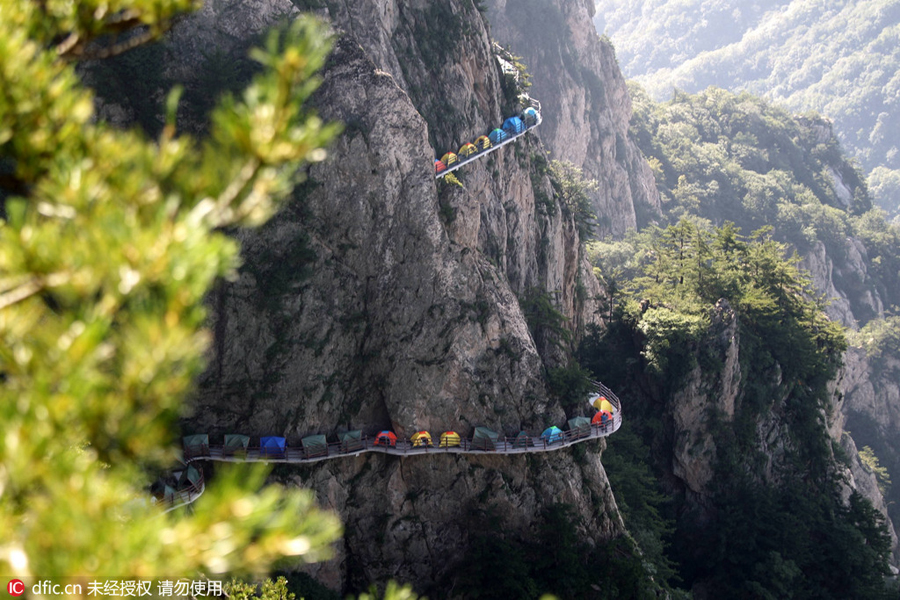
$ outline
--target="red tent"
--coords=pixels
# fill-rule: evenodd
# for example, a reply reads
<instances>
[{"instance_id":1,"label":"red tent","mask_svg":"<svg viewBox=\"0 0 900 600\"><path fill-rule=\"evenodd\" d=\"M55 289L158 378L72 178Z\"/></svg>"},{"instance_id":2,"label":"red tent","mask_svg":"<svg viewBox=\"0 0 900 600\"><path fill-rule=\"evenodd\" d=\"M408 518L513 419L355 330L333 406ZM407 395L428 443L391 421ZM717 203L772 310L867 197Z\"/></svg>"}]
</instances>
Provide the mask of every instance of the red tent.
<instances>
[{"instance_id":1,"label":"red tent","mask_svg":"<svg viewBox=\"0 0 900 600\"><path fill-rule=\"evenodd\" d=\"M380 432L376 437L375 441L375 445L385 446L389 446L393 447L396 446L397 436L393 432L385 430Z\"/></svg>"}]
</instances>

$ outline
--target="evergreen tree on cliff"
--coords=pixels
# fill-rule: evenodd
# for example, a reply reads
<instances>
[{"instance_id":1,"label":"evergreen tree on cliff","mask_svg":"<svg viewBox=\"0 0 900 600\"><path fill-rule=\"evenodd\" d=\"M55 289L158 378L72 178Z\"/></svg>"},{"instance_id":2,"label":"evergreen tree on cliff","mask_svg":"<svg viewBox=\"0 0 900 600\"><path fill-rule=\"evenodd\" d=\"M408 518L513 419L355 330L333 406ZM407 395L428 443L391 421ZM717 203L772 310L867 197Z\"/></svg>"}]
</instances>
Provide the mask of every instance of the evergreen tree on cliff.
<instances>
[{"instance_id":1,"label":"evergreen tree on cliff","mask_svg":"<svg viewBox=\"0 0 900 600\"><path fill-rule=\"evenodd\" d=\"M263 488L264 472L224 472L196 504L192 515L162 512L145 501L148 472L173 464L172 428L209 344L202 299L216 279L233 273L238 263L238 244L222 230L263 223L290 189L300 165L324 158L322 147L337 131L300 107L318 85L314 73L324 63L330 44L315 21L300 18L252 55L267 68L238 99L227 96L211 116L210 139L202 144L176 133L174 122L177 94L170 95L168 123L156 141L137 132L115 130L94 118L92 94L80 85L74 66L78 60L110 57L160 36L178 16L199 6L191 0L90 0L72 3L18 0L0 3L0 377L0 572L17 578L109 575L145 579L203 575L219 580L228 572L260 572L285 555L311 560L323 556L339 533L338 520L315 509L310 493Z\"/></svg>"}]
</instances>

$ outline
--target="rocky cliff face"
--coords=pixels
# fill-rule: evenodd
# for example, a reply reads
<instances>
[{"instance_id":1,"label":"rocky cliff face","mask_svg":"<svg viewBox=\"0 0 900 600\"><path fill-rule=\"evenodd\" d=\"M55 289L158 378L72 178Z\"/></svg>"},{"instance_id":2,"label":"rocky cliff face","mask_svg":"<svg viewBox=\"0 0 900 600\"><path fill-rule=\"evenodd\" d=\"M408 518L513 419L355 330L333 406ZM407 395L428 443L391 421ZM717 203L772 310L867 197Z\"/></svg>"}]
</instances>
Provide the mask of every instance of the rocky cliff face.
<instances>
[{"instance_id":1,"label":"rocky cliff face","mask_svg":"<svg viewBox=\"0 0 900 600\"><path fill-rule=\"evenodd\" d=\"M295 445L304 435L362 429L370 435L388 427L404 438L423 428L435 433L452 429L466 436L483 424L510 436L523 429L534 433L565 420L565 410L548 394L544 371L560 359L550 348L537 348L517 298L534 289L550 295L572 329L593 320L597 283L580 251L576 226L556 202L546 171L542 169L544 128L458 171L460 185L434 179L432 158L497 126L515 101L502 88L498 64L492 55L487 22L470 0L300 3L330 21L339 39L314 102L321 116L347 125L325 162L312 167L288 206L261 230L239 233L245 262L236 281L222 284L213 295L215 348L187 427L212 434L284 435ZM281 473L281 478L315 490L323 504L341 513L347 534L333 561L315 567L315 575L332 588L346 590L391 578L417 583L418 591L441 595L435 586L449 584L474 532L466 527L475 512L494 506L509 534L526 534L546 507L561 502L574 506L587 540L602 541L624 532L600 459L603 443L593 444L579 460L566 451L518 458L422 457L407 459L369 455ZM261 6L253 3L208 4L198 18L182 23L172 36L172 69L189 67L197 43L222 43L245 36L244 25L294 11L294 6L274 1Z\"/></svg>"},{"instance_id":2,"label":"rocky cliff face","mask_svg":"<svg viewBox=\"0 0 900 600\"><path fill-rule=\"evenodd\" d=\"M522 57L533 77L532 95L542 101L545 118L543 138L553 158L568 161L580 167L600 184L592 200L601 225L600 234L619 234L647 223L659 212L659 196L649 165L629 136L631 101L612 46L598 36L592 24L593 3L573 0L532 0L524 1L490 0L488 13L495 39Z\"/></svg>"}]
</instances>

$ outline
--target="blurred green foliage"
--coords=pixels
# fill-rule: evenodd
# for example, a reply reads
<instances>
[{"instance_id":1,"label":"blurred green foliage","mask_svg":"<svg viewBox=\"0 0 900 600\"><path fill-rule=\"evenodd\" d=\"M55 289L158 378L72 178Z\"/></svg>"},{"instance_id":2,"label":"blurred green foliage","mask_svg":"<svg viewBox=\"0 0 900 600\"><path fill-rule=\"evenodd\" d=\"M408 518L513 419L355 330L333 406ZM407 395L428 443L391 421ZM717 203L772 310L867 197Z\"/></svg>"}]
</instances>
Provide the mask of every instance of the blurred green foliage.
<instances>
[{"instance_id":1,"label":"blurred green foliage","mask_svg":"<svg viewBox=\"0 0 900 600\"><path fill-rule=\"evenodd\" d=\"M151 471L168 468L176 459L171 435L209 344L203 300L217 278L233 276L238 265L238 244L223 229L264 223L293 186L301 165L325 158L322 148L338 131L301 107L319 84L314 74L323 64L331 45L320 24L306 17L273 34L251 55L264 69L240 96L226 95L210 116L210 137L202 142L177 134L174 123L178 94L169 95L166 123L153 141L136 131L115 130L94 118L92 95L79 82L73 61L118 55L160 36L181 14L199 5L190 0L137 0L36 3L23 0L0 3L0 180L4 218L0 223L0 527L0 572L21 578L108 575L147 578L265 571L281 557L313 561L326 557L341 528L335 516L317 510L309 493L264 486L265 472L259 469L222 469L189 515L180 510L164 514L150 503L145 484Z\"/></svg>"}]
</instances>

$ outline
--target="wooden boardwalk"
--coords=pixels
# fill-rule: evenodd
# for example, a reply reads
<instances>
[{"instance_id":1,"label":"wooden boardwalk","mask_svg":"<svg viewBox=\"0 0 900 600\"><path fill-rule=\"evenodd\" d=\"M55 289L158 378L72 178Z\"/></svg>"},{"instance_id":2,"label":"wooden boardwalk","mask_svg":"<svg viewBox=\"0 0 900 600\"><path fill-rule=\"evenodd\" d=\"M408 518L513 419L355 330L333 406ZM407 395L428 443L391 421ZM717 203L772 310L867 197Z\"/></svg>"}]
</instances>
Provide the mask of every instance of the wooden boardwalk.
<instances>
[{"instance_id":1,"label":"wooden boardwalk","mask_svg":"<svg viewBox=\"0 0 900 600\"><path fill-rule=\"evenodd\" d=\"M376 437L367 435L349 442L334 442L310 450L301 446L296 447L287 445L282 449L250 447L245 450L227 451L224 445L194 446L184 448L184 469L196 461L285 463L290 464L310 464L327 460L357 456L366 453L379 453L403 457L409 456L451 454L510 455L556 451L587 441L609 436L622 426L622 403L611 390L599 382L592 382L598 395L606 397L614 408L612 419L603 425L595 424L558 433L548 437L530 436L501 437L491 441L460 438L458 445L441 446L440 433L433 435L434 445L416 445L411 441L398 439L394 445L375 444ZM169 507L166 512L190 503L203 494L205 487L202 469L198 469L200 479L177 491L174 496L164 501Z\"/></svg>"}]
</instances>

